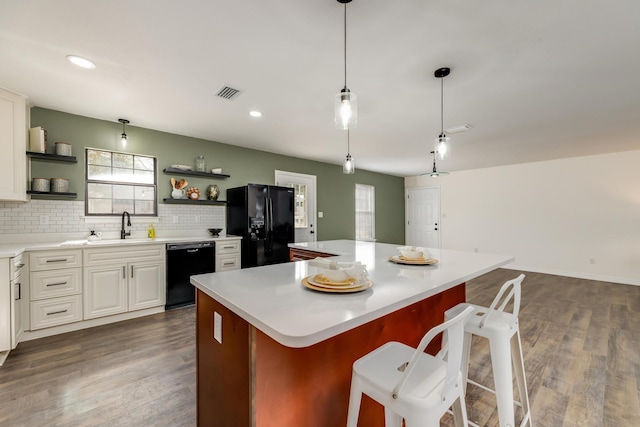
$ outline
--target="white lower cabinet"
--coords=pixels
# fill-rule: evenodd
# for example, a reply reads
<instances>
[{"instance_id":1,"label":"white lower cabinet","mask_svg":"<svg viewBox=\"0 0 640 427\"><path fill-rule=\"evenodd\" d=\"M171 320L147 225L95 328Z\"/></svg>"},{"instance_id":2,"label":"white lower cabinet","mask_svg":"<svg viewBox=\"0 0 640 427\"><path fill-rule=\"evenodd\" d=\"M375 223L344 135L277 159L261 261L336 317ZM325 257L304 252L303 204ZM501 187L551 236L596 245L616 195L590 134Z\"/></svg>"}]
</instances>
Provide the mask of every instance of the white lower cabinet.
<instances>
[{"instance_id":1,"label":"white lower cabinet","mask_svg":"<svg viewBox=\"0 0 640 427\"><path fill-rule=\"evenodd\" d=\"M89 319L127 312L127 291L126 264L95 267L85 267L84 290L84 319Z\"/></svg>"},{"instance_id":2,"label":"white lower cabinet","mask_svg":"<svg viewBox=\"0 0 640 427\"><path fill-rule=\"evenodd\" d=\"M31 330L35 330L80 321L82 320L82 295L71 295L73 296L60 297L31 302L30 308L31 310Z\"/></svg>"},{"instance_id":3,"label":"white lower cabinet","mask_svg":"<svg viewBox=\"0 0 640 427\"><path fill-rule=\"evenodd\" d=\"M146 245L138 247L96 249L84 251L84 320L164 305L166 297L165 258L165 245Z\"/></svg>"},{"instance_id":4,"label":"white lower cabinet","mask_svg":"<svg viewBox=\"0 0 640 427\"><path fill-rule=\"evenodd\" d=\"M128 287L129 305L129 311L143 309L158 306L165 305L166 292L165 273L165 262L151 262L145 263L141 262L129 265L130 275Z\"/></svg>"},{"instance_id":5,"label":"white lower cabinet","mask_svg":"<svg viewBox=\"0 0 640 427\"><path fill-rule=\"evenodd\" d=\"M215 249L216 247L215 262L215 271L218 272L234 270L240 269L241 265L241 239L230 239L228 240L223 240L216 242Z\"/></svg>"},{"instance_id":6,"label":"white lower cabinet","mask_svg":"<svg viewBox=\"0 0 640 427\"><path fill-rule=\"evenodd\" d=\"M82 321L82 250L53 250L51 251L38 251L29 253L30 278L29 282L30 296L30 331Z\"/></svg>"}]
</instances>

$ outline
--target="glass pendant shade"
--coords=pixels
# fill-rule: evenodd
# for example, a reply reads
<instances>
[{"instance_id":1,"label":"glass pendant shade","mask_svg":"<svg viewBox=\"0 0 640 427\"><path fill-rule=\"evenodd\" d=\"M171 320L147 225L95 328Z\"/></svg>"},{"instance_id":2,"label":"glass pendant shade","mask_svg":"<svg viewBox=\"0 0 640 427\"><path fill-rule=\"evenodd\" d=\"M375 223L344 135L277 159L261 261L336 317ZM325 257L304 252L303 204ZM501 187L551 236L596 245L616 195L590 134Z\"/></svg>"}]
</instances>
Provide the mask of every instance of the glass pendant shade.
<instances>
[{"instance_id":1,"label":"glass pendant shade","mask_svg":"<svg viewBox=\"0 0 640 427\"><path fill-rule=\"evenodd\" d=\"M126 147L127 143L127 136L125 126L126 128L126 124L130 123L129 120L123 119L118 119L118 122L122 123L122 128L121 141L121 145L124 149Z\"/></svg>"},{"instance_id":2,"label":"glass pendant shade","mask_svg":"<svg viewBox=\"0 0 640 427\"><path fill-rule=\"evenodd\" d=\"M345 159L343 163L343 174L354 174L355 172L355 168L354 161L350 154L348 154Z\"/></svg>"},{"instance_id":3,"label":"glass pendant shade","mask_svg":"<svg viewBox=\"0 0 640 427\"><path fill-rule=\"evenodd\" d=\"M443 160L449 156L449 142L450 138L443 133L441 133L438 138L435 139L434 150L439 160Z\"/></svg>"},{"instance_id":4,"label":"glass pendant shade","mask_svg":"<svg viewBox=\"0 0 640 427\"><path fill-rule=\"evenodd\" d=\"M335 108L335 126L339 129L345 130L357 127L357 96L353 93L345 86L335 97L334 110Z\"/></svg>"}]
</instances>

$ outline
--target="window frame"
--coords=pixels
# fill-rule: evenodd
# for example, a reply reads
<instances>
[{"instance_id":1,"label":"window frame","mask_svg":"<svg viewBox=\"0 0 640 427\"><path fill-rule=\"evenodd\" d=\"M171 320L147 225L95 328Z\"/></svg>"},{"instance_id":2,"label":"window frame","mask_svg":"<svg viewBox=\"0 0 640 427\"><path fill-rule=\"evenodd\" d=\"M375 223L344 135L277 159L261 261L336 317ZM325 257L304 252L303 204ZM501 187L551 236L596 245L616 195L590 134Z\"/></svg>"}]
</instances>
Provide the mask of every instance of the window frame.
<instances>
[{"instance_id":1,"label":"window frame","mask_svg":"<svg viewBox=\"0 0 640 427\"><path fill-rule=\"evenodd\" d=\"M122 215L122 212L118 213L89 213L89 184L104 184L128 186L134 188L134 195L136 187L153 187L154 194L153 203L153 213L140 214L133 212L129 212L132 217L158 217L158 187L157 183L158 179L158 162L156 157L151 155L126 152L100 148L85 147L84 152L85 158L84 162L85 168L84 178L85 184L85 195L84 212L86 217L117 217ZM153 184L145 184L122 181L101 180L89 179L89 158L88 151L99 151L108 153L112 156L115 154L125 155L133 157L143 157L153 160ZM113 201L113 197L110 199Z\"/></svg>"}]
</instances>

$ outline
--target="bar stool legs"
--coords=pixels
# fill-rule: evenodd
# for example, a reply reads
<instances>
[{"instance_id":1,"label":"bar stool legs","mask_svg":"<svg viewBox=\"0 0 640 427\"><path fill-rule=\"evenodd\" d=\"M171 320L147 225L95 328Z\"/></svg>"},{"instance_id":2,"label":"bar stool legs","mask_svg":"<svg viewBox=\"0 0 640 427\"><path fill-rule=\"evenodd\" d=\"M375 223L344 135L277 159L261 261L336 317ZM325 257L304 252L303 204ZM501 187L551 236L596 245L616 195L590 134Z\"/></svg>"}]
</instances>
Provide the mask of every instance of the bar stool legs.
<instances>
[{"instance_id":1,"label":"bar stool legs","mask_svg":"<svg viewBox=\"0 0 640 427\"><path fill-rule=\"evenodd\" d=\"M522 406L524 414L520 427L527 426L532 427L531 414L528 396L518 321L518 315L520 304L520 286L525 275L519 277L505 283L489 308L468 304L461 304L453 309L459 310L463 307L473 307L475 311L467 320L465 324L465 334L463 346L463 357L468 357L463 362L461 371L464 383L464 389L466 394L467 383L471 383L495 394L497 403L500 427L515 427L514 403ZM488 339L495 387L495 391L468 379L468 362L470 358L471 342L473 334ZM515 402L513 388L513 377L515 377L520 402ZM504 312L506 307L510 301L513 301L513 313ZM445 319L452 315L446 312Z\"/></svg>"}]
</instances>

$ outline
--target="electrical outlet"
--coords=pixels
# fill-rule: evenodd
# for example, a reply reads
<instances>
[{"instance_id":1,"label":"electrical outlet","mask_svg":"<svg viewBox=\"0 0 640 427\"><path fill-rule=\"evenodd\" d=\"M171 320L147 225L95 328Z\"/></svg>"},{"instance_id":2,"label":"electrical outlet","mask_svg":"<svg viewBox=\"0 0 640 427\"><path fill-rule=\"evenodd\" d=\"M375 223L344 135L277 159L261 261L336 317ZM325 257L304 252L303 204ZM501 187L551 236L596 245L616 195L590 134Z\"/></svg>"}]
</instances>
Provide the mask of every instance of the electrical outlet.
<instances>
[{"instance_id":1,"label":"electrical outlet","mask_svg":"<svg viewBox=\"0 0 640 427\"><path fill-rule=\"evenodd\" d=\"M40 218L40 224L43 225L48 225L49 223L49 216L47 215L41 215Z\"/></svg>"},{"instance_id":2,"label":"electrical outlet","mask_svg":"<svg viewBox=\"0 0 640 427\"><path fill-rule=\"evenodd\" d=\"M590 264L596 264L596 259L594 258L590 258Z\"/></svg>"},{"instance_id":3,"label":"electrical outlet","mask_svg":"<svg viewBox=\"0 0 640 427\"><path fill-rule=\"evenodd\" d=\"M214 313L214 327L213 329L214 339L220 343L222 343L222 317L219 313L215 312Z\"/></svg>"},{"instance_id":4,"label":"electrical outlet","mask_svg":"<svg viewBox=\"0 0 640 427\"><path fill-rule=\"evenodd\" d=\"M195 224L199 224L200 222L200 217L199 215L195 215L194 218L194 222Z\"/></svg>"},{"instance_id":5,"label":"electrical outlet","mask_svg":"<svg viewBox=\"0 0 640 427\"><path fill-rule=\"evenodd\" d=\"M318 218L323 218L323 212L321 211L319 212L318 213Z\"/></svg>"},{"instance_id":6,"label":"electrical outlet","mask_svg":"<svg viewBox=\"0 0 640 427\"><path fill-rule=\"evenodd\" d=\"M179 217L177 215L173 215L175 216L172 216L172 222L175 224L179 222Z\"/></svg>"}]
</instances>

